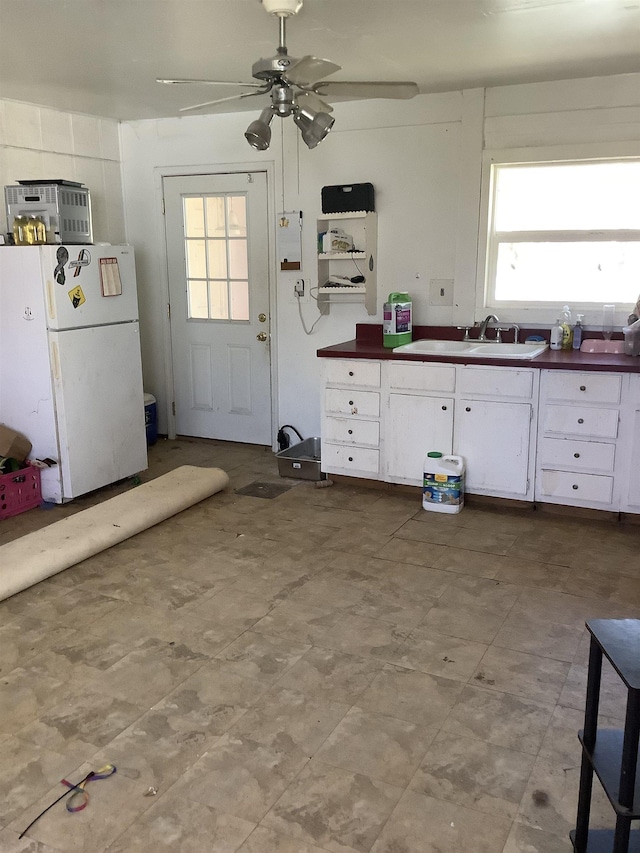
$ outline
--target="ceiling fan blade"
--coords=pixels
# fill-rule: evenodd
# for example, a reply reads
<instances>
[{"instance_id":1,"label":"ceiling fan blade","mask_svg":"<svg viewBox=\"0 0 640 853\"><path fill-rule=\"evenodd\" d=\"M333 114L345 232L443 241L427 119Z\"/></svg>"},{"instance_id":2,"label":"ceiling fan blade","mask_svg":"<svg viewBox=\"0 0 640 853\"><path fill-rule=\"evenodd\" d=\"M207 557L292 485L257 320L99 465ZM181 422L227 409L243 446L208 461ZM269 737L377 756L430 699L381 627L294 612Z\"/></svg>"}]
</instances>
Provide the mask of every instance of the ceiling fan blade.
<instances>
[{"instance_id":1,"label":"ceiling fan blade","mask_svg":"<svg viewBox=\"0 0 640 853\"><path fill-rule=\"evenodd\" d=\"M351 81L320 81L309 87L316 94L329 97L336 96L370 99L380 98L387 99L410 99L420 93L417 84L413 82L394 82L372 81L357 82Z\"/></svg>"},{"instance_id":2,"label":"ceiling fan blade","mask_svg":"<svg viewBox=\"0 0 640 853\"><path fill-rule=\"evenodd\" d=\"M270 83L268 87L264 87L258 92L249 92L210 101L185 107L179 109L179 112L186 112L193 111L225 102L236 100L240 100L244 98L265 94L272 88Z\"/></svg>"},{"instance_id":3,"label":"ceiling fan blade","mask_svg":"<svg viewBox=\"0 0 640 853\"><path fill-rule=\"evenodd\" d=\"M312 111L329 113L333 111L332 105L330 105L313 92L309 92L305 91L296 95L296 103L300 106L308 106Z\"/></svg>"},{"instance_id":4,"label":"ceiling fan blade","mask_svg":"<svg viewBox=\"0 0 640 853\"><path fill-rule=\"evenodd\" d=\"M305 56L292 65L283 76L290 83L301 86L307 86L341 69L340 66L328 60L319 58L312 56Z\"/></svg>"},{"instance_id":5,"label":"ceiling fan blade","mask_svg":"<svg viewBox=\"0 0 640 853\"><path fill-rule=\"evenodd\" d=\"M249 82L223 81L196 79L174 79L156 78L157 83L173 85L192 84L218 85L233 86L239 86L247 88L262 88L263 83Z\"/></svg>"}]
</instances>

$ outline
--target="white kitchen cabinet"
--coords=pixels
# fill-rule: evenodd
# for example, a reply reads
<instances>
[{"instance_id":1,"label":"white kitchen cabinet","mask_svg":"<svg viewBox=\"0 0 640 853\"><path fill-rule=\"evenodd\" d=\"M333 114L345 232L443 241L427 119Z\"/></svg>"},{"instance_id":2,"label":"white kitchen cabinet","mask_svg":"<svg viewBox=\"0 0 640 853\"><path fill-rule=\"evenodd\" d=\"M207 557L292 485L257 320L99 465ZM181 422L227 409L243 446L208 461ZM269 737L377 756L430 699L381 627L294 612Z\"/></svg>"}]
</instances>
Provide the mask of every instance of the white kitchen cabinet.
<instances>
[{"instance_id":1,"label":"white kitchen cabinet","mask_svg":"<svg viewBox=\"0 0 640 853\"><path fill-rule=\"evenodd\" d=\"M454 402L453 398L394 393L389 393L386 423L386 442L385 467L386 479L393 482L417 485L422 485L425 455L430 451L438 451L447 454L452 454Z\"/></svg>"},{"instance_id":2,"label":"white kitchen cabinet","mask_svg":"<svg viewBox=\"0 0 640 853\"><path fill-rule=\"evenodd\" d=\"M534 428L533 415L537 384L537 372L530 369L392 361L383 366L388 380L383 385L384 479L390 482L421 485L425 453L432 451L461 455L466 462L466 491L522 499L531 499L532 461L529 451Z\"/></svg>"},{"instance_id":3,"label":"white kitchen cabinet","mask_svg":"<svg viewBox=\"0 0 640 853\"><path fill-rule=\"evenodd\" d=\"M390 361L384 365L384 421L385 449L383 467L383 478L389 482L423 486L424 455L429 451L452 452L453 432L454 393L456 380L456 366L433 363Z\"/></svg>"},{"instance_id":4,"label":"white kitchen cabinet","mask_svg":"<svg viewBox=\"0 0 640 853\"><path fill-rule=\"evenodd\" d=\"M394 360L323 359L324 403L322 434L322 466L324 471L421 487L425 453L433 450L462 456L466 463L466 492L523 500L640 514L640 375L603 372L548 370L529 368Z\"/></svg>"},{"instance_id":5,"label":"white kitchen cabinet","mask_svg":"<svg viewBox=\"0 0 640 853\"><path fill-rule=\"evenodd\" d=\"M368 315L375 315L377 311L377 214L373 212L356 212L326 214L317 218L317 234L320 241L320 235L334 228L339 228L352 236L355 250L346 252L324 252L319 249L317 258L318 288L317 293L319 305L337 302L364 301ZM350 279L360 275L366 280L361 284L338 286L327 284L333 275Z\"/></svg>"},{"instance_id":6,"label":"white kitchen cabinet","mask_svg":"<svg viewBox=\"0 0 640 853\"><path fill-rule=\"evenodd\" d=\"M541 372L539 419L539 439L537 451L535 497L538 501L614 511L619 509L619 477L616 472L620 439L621 403L627 377L621 374L547 370Z\"/></svg>"},{"instance_id":7,"label":"white kitchen cabinet","mask_svg":"<svg viewBox=\"0 0 640 853\"><path fill-rule=\"evenodd\" d=\"M530 488L529 472L532 419L533 408L531 403L521 403L465 399L459 399L456 404L454 427L454 453L463 457L466 463L466 490L472 493L499 495L522 499L528 498Z\"/></svg>"},{"instance_id":8,"label":"white kitchen cabinet","mask_svg":"<svg viewBox=\"0 0 640 853\"><path fill-rule=\"evenodd\" d=\"M323 403L321 449L321 468L326 472L370 479L378 479L380 475L380 450L381 366L379 361L340 359L324 359L323 364Z\"/></svg>"}]
</instances>

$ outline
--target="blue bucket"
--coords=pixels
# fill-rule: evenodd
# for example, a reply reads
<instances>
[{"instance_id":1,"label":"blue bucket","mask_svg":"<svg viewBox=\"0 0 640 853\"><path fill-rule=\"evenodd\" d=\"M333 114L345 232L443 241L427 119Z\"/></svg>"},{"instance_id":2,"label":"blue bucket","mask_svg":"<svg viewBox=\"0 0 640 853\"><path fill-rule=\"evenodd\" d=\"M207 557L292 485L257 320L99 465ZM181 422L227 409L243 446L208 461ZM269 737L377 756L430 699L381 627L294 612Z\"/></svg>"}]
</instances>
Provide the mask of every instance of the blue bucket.
<instances>
[{"instance_id":1,"label":"blue bucket","mask_svg":"<svg viewBox=\"0 0 640 853\"><path fill-rule=\"evenodd\" d=\"M157 442L157 405L155 397L145 392L144 397L145 422L147 446L151 446Z\"/></svg>"}]
</instances>

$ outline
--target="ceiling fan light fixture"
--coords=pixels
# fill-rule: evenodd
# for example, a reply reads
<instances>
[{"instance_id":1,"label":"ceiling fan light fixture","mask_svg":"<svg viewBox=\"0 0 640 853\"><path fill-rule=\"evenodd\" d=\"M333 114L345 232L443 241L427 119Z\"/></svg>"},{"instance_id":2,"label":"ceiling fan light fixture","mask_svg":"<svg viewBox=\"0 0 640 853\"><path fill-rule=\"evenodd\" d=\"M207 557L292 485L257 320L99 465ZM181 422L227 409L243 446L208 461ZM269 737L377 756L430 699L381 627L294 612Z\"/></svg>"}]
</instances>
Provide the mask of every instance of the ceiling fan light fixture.
<instances>
[{"instance_id":1,"label":"ceiling fan light fixture","mask_svg":"<svg viewBox=\"0 0 640 853\"><path fill-rule=\"evenodd\" d=\"M308 148L313 149L325 138L333 126L335 119L327 113L320 111L314 111L307 107L299 107L294 116L294 121L300 130L302 138Z\"/></svg>"},{"instance_id":2,"label":"ceiling fan light fixture","mask_svg":"<svg viewBox=\"0 0 640 853\"><path fill-rule=\"evenodd\" d=\"M270 123L274 114L271 106L262 110L258 119L251 122L244 134L249 144L254 148L258 150L268 150L271 139L271 132Z\"/></svg>"},{"instance_id":3,"label":"ceiling fan light fixture","mask_svg":"<svg viewBox=\"0 0 640 853\"><path fill-rule=\"evenodd\" d=\"M262 0L263 6L268 13L280 17L287 17L295 15L298 13L302 6L302 0Z\"/></svg>"}]
</instances>

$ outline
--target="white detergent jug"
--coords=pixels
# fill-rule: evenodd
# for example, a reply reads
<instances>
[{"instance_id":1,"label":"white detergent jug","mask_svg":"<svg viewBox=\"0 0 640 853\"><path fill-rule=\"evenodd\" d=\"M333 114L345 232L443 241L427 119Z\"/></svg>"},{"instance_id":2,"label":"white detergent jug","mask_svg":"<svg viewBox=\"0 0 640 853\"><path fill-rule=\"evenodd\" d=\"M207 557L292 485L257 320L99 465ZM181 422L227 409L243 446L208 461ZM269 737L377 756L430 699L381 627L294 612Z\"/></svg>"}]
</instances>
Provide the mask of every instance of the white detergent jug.
<instances>
[{"instance_id":1,"label":"white detergent jug","mask_svg":"<svg viewBox=\"0 0 640 853\"><path fill-rule=\"evenodd\" d=\"M424 465L423 494L423 509L444 513L459 513L464 506L464 461L462 457L453 455L445 455L439 452L431 451L426 454Z\"/></svg>"}]
</instances>

